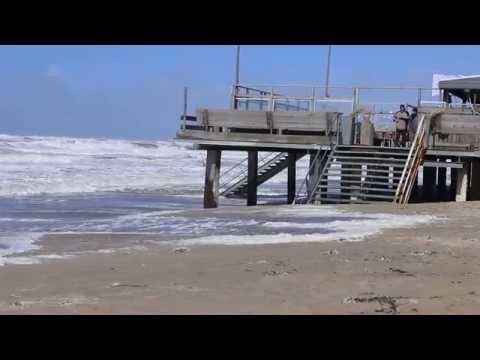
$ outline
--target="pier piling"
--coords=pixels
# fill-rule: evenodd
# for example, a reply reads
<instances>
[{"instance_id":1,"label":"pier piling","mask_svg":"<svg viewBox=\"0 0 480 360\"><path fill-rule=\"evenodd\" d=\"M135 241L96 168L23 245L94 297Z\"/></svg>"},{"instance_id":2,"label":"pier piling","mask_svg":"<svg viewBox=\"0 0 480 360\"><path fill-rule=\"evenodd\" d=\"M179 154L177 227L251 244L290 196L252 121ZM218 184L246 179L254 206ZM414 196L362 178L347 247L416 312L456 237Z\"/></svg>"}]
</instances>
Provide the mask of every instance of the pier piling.
<instances>
[{"instance_id":1,"label":"pier piling","mask_svg":"<svg viewBox=\"0 0 480 360\"><path fill-rule=\"evenodd\" d=\"M424 198L428 201L432 201L434 197L436 182L436 168L434 167L423 167L423 188Z\"/></svg>"},{"instance_id":2,"label":"pier piling","mask_svg":"<svg viewBox=\"0 0 480 360\"><path fill-rule=\"evenodd\" d=\"M205 176L204 199L204 208L217 208L219 203L218 201L219 197L220 166L221 166L221 150L207 150L206 171Z\"/></svg>"},{"instance_id":3,"label":"pier piling","mask_svg":"<svg viewBox=\"0 0 480 360\"><path fill-rule=\"evenodd\" d=\"M472 161L471 166L471 178L470 195L470 199L468 200L480 200L480 161L476 160L478 161Z\"/></svg>"},{"instance_id":4,"label":"pier piling","mask_svg":"<svg viewBox=\"0 0 480 360\"><path fill-rule=\"evenodd\" d=\"M457 170L456 192L456 193L455 201L464 202L462 201L467 201L468 195L469 176L469 172L468 170L469 166L467 166L467 169L463 168Z\"/></svg>"},{"instance_id":5,"label":"pier piling","mask_svg":"<svg viewBox=\"0 0 480 360\"><path fill-rule=\"evenodd\" d=\"M247 206L253 206L257 205L257 188L258 166L258 151L248 151L248 170L247 201Z\"/></svg>"},{"instance_id":6,"label":"pier piling","mask_svg":"<svg viewBox=\"0 0 480 360\"><path fill-rule=\"evenodd\" d=\"M296 153L292 152L288 152L288 172L287 189L288 187L287 203L290 204L294 202L296 191Z\"/></svg>"}]
</instances>

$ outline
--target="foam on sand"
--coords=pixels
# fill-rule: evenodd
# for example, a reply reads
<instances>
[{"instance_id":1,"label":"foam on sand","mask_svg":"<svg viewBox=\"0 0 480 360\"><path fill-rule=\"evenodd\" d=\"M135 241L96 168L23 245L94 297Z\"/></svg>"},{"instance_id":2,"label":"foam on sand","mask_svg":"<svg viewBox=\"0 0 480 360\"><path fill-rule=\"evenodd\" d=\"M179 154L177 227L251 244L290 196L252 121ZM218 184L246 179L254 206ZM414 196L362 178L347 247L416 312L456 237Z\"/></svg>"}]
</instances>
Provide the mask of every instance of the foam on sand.
<instances>
[{"instance_id":1,"label":"foam on sand","mask_svg":"<svg viewBox=\"0 0 480 360\"><path fill-rule=\"evenodd\" d=\"M38 263L38 260L30 257L12 257L11 255L19 253L23 253L32 250L36 250L40 248L35 242L44 234L38 233L28 233L26 234L9 234L4 237L0 237L0 266L7 264L31 264Z\"/></svg>"},{"instance_id":2,"label":"foam on sand","mask_svg":"<svg viewBox=\"0 0 480 360\"><path fill-rule=\"evenodd\" d=\"M209 236L182 240L177 243L184 245L252 245L292 243L311 242L322 242L339 240L344 241L360 241L370 236L388 229L411 227L420 224L431 223L440 220L438 217L427 215L403 215L381 214L371 214L363 215L356 213L342 213L341 216L346 220L335 220L330 222L312 223L278 222L265 222L263 226L271 228L281 229L280 233L263 235L235 235ZM307 234L296 234L292 233L291 229L315 229L322 230L322 232Z\"/></svg>"}]
</instances>

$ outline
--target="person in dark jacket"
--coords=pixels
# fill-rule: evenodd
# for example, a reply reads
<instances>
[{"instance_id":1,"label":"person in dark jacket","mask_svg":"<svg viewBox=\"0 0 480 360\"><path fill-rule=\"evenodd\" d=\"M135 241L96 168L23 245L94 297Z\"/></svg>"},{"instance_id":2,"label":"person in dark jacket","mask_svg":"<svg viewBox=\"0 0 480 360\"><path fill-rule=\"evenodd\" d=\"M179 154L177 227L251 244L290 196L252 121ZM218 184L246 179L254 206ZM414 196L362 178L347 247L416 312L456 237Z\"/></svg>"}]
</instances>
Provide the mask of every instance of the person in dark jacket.
<instances>
[{"instance_id":1,"label":"person in dark jacket","mask_svg":"<svg viewBox=\"0 0 480 360\"><path fill-rule=\"evenodd\" d=\"M394 114L394 121L396 124L396 129L394 142L396 146L401 146L401 147L405 146L408 139L408 124L410 119L410 115L403 104L400 105L400 110Z\"/></svg>"}]
</instances>

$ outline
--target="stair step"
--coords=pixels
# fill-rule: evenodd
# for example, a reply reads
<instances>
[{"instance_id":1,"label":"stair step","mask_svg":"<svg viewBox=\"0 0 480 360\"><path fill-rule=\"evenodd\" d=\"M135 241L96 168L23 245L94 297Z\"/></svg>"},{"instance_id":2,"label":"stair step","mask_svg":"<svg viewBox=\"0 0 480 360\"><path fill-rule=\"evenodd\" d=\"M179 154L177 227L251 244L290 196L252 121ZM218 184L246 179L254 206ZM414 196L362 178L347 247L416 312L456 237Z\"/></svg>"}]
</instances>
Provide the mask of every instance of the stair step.
<instances>
[{"instance_id":1,"label":"stair step","mask_svg":"<svg viewBox=\"0 0 480 360\"><path fill-rule=\"evenodd\" d=\"M404 153L386 152L371 151L357 150L342 150L338 151L335 151L335 154L354 154L371 155L386 156L403 157L407 158L408 157L408 153Z\"/></svg>"},{"instance_id":2,"label":"stair step","mask_svg":"<svg viewBox=\"0 0 480 360\"><path fill-rule=\"evenodd\" d=\"M316 195L321 197L319 198L321 199L324 197L322 196L331 195L350 196L352 196L364 198L371 198L392 200L394 199L394 195L390 196L385 195L365 194L356 194L354 195L345 193L341 194L333 194L324 192L320 192Z\"/></svg>"},{"instance_id":3,"label":"stair step","mask_svg":"<svg viewBox=\"0 0 480 360\"><path fill-rule=\"evenodd\" d=\"M315 201L319 201L323 203L334 203L353 204L368 204L371 202L359 200L343 199L327 198L329 199L312 199Z\"/></svg>"},{"instance_id":4,"label":"stair step","mask_svg":"<svg viewBox=\"0 0 480 360\"><path fill-rule=\"evenodd\" d=\"M367 187L343 186L321 185L317 188L322 189L337 189L341 190L362 191L369 191L378 192L395 193L397 189L377 188ZM325 190L320 190L321 192L325 192Z\"/></svg>"},{"instance_id":5,"label":"stair step","mask_svg":"<svg viewBox=\"0 0 480 360\"><path fill-rule=\"evenodd\" d=\"M398 181L396 182L394 181L393 183L385 182L364 181L358 180L334 180L342 183L357 184L377 185L390 186L396 186L398 185ZM327 181L327 180L320 180L320 183L326 183ZM332 180L328 180L329 181L328 182L332 182Z\"/></svg>"},{"instance_id":6,"label":"stair step","mask_svg":"<svg viewBox=\"0 0 480 360\"><path fill-rule=\"evenodd\" d=\"M379 163L371 163L361 162L357 163L357 162L342 161L340 162L333 162L330 164L347 165L354 165L358 166L361 165L366 166L385 167L389 167L404 168L404 163L400 164L386 163L385 164Z\"/></svg>"},{"instance_id":7,"label":"stair step","mask_svg":"<svg viewBox=\"0 0 480 360\"><path fill-rule=\"evenodd\" d=\"M369 177L371 173L385 173L402 174L403 170L391 170L383 169L385 170L379 169L372 169L350 168L338 168L334 169L330 168L325 171L329 173L327 174L330 176L340 175L344 172L348 171L350 173L358 172L360 173L365 171L366 175L362 175ZM353 174L348 174L351 175Z\"/></svg>"},{"instance_id":8,"label":"stair step","mask_svg":"<svg viewBox=\"0 0 480 360\"><path fill-rule=\"evenodd\" d=\"M405 147L387 147L379 146L359 145L337 145L335 150L346 149L352 149L356 150L361 149L369 149L382 151L383 149L386 151L393 151L406 152L408 153L410 149Z\"/></svg>"},{"instance_id":9,"label":"stair step","mask_svg":"<svg viewBox=\"0 0 480 360\"><path fill-rule=\"evenodd\" d=\"M341 160L350 160L369 161L381 161L396 162L400 163L405 164L406 159L386 158L366 157L359 157L339 156L335 156L335 155L331 157L336 160L340 159ZM340 161L340 162L344 163L341 161Z\"/></svg>"}]
</instances>

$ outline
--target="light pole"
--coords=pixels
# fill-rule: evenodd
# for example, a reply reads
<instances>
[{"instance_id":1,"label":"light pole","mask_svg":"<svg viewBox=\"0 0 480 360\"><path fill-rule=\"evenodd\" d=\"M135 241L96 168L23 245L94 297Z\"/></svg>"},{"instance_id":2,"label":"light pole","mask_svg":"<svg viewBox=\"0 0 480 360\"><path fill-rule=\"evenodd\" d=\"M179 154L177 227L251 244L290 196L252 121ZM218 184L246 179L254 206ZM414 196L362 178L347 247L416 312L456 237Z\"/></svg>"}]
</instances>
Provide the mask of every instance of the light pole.
<instances>
[{"instance_id":1,"label":"light pole","mask_svg":"<svg viewBox=\"0 0 480 360\"><path fill-rule=\"evenodd\" d=\"M236 48L236 69L235 84L238 85L239 85L240 67L240 45L237 45Z\"/></svg>"},{"instance_id":2,"label":"light pole","mask_svg":"<svg viewBox=\"0 0 480 360\"><path fill-rule=\"evenodd\" d=\"M330 96L329 91L330 73L330 68L331 50L332 46L330 44L328 47L327 61L326 72L326 80L325 93L325 97L329 97Z\"/></svg>"},{"instance_id":3,"label":"light pole","mask_svg":"<svg viewBox=\"0 0 480 360\"><path fill-rule=\"evenodd\" d=\"M238 94L238 89L240 78L239 79L240 73L240 45L236 45L236 60L235 79L235 83L233 87L233 109L237 111L238 105L238 103L236 97Z\"/></svg>"}]
</instances>

